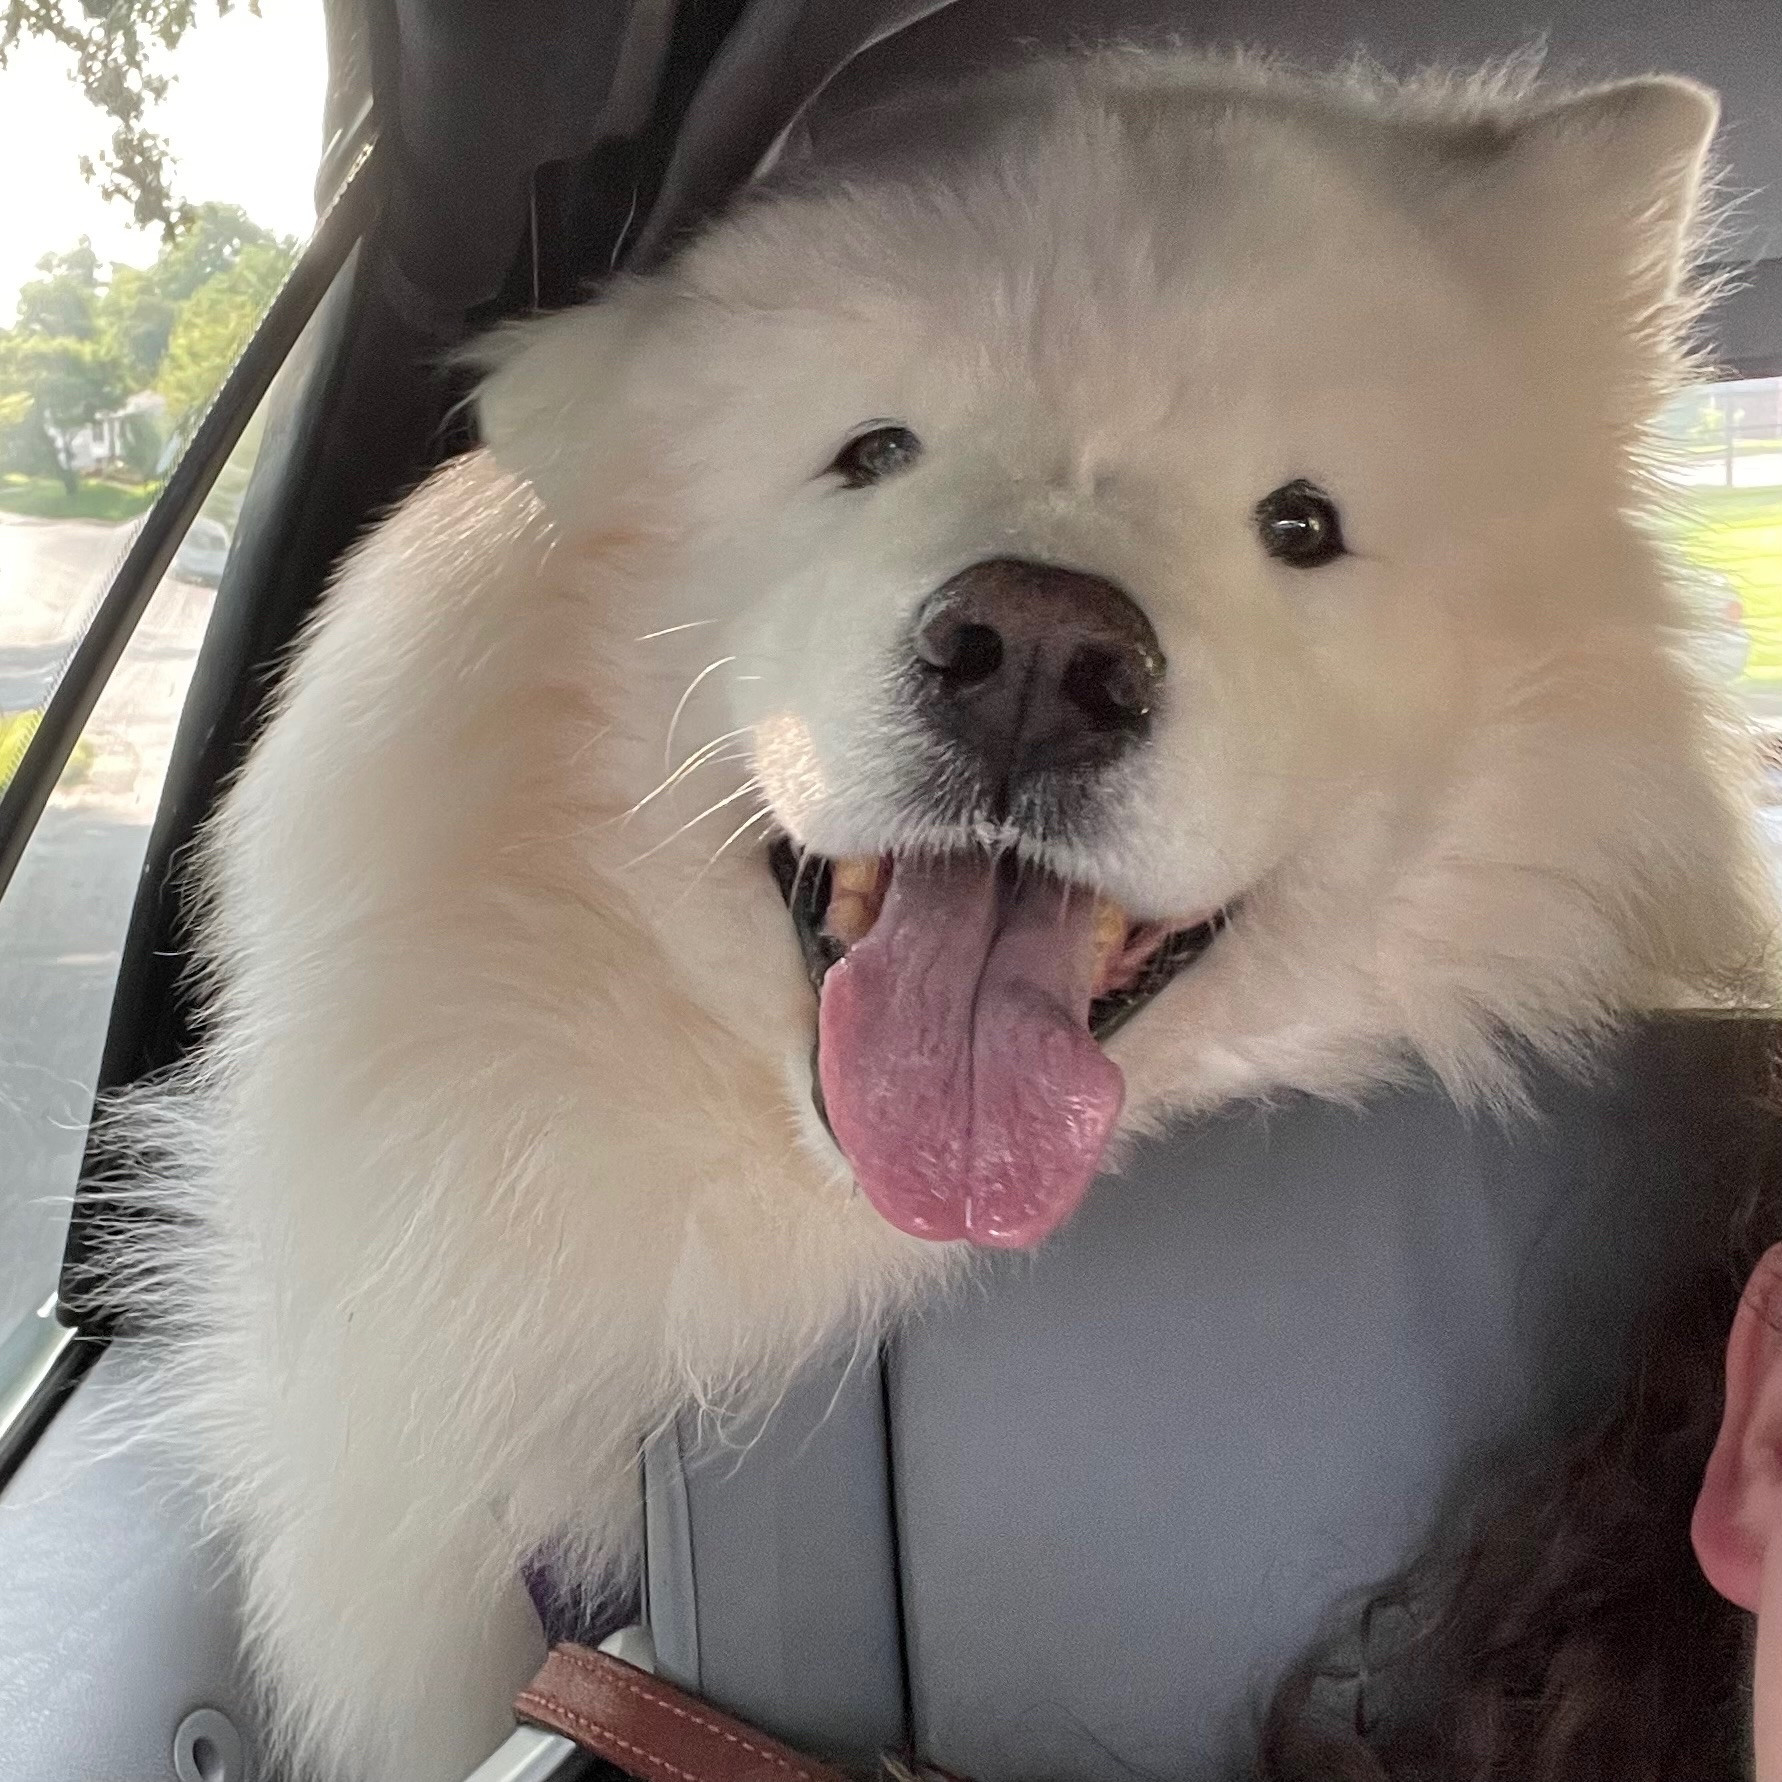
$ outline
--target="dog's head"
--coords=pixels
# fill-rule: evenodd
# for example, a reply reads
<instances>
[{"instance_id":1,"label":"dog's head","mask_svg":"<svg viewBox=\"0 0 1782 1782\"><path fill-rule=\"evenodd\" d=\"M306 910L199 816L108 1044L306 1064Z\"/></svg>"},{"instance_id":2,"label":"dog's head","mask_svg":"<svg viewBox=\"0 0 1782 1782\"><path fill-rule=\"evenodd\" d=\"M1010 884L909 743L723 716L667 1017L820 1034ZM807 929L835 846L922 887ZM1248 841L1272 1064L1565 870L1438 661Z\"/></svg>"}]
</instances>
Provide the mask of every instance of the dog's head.
<instances>
[{"instance_id":1,"label":"dog's head","mask_svg":"<svg viewBox=\"0 0 1782 1782\"><path fill-rule=\"evenodd\" d=\"M1644 429L1679 370L1687 246L1714 102L1690 84L1654 78L1553 100L1466 85L1389 89L1121 55L1052 65L876 114L770 184L658 274L521 334L484 389L483 420L496 456L534 485L569 549L621 532L655 542L610 590L614 797L640 810L621 851L655 860L643 906L733 1030L777 1050L879 1210L913 1234L1029 1244L1075 1207L1122 1123L1275 1085L1344 1092L1419 1055L1462 1092L1502 1092L1513 1039L1563 1049L1618 1007L1724 978L1756 949L1756 896L1737 803L1717 777L1714 713L1674 649L1681 608L1641 521ZM692 786L709 813L675 841Z\"/></svg>"}]
</instances>

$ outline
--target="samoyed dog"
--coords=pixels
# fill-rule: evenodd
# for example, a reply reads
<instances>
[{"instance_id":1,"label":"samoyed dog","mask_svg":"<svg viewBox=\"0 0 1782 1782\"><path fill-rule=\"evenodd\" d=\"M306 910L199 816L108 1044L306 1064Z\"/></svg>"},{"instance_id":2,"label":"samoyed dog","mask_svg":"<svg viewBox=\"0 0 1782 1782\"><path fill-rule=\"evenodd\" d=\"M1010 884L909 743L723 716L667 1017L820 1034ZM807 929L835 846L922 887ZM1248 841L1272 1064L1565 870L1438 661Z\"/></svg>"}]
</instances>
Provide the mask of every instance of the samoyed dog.
<instances>
[{"instance_id":1,"label":"samoyed dog","mask_svg":"<svg viewBox=\"0 0 1782 1782\"><path fill-rule=\"evenodd\" d=\"M663 268L496 340L479 400L486 447L443 468L357 550L326 602L207 845L209 1026L202 1058L147 1106L193 1227L140 1267L166 1327L169 1388L244 1576L251 1645L292 1773L344 1782L449 1782L495 1746L543 1645L522 1562L549 1546L582 1578L622 1585L635 1563L639 1443L679 1406L759 1400L829 1342L860 1342L987 1247L1036 1245L1068 1218L1131 1137L1176 1114L1277 1090L1346 1096L1419 1066L1469 1100L1513 1105L1520 1056L1580 1057L1622 1011L1741 994L1764 973L1769 927L1735 724L1689 666L1687 596L1650 523L1649 423L1686 370L1693 243L1714 99L1668 77L1558 94L1499 79L1410 82L1122 50L1050 61L874 110L785 161Z\"/></svg>"}]
</instances>

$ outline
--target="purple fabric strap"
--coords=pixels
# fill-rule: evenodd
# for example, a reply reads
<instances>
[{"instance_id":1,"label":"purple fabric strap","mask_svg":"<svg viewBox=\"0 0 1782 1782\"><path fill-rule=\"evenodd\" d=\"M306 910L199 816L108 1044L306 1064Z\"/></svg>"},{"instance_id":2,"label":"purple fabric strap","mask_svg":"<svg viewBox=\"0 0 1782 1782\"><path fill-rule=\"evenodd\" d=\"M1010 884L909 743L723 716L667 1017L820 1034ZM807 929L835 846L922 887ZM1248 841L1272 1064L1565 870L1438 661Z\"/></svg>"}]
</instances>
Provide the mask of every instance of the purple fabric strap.
<instances>
[{"instance_id":1,"label":"purple fabric strap","mask_svg":"<svg viewBox=\"0 0 1782 1782\"><path fill-rule=\"evenodd\" d=\"M548 1646L568 1641L594 1649L609 1635L640 1620L641 1604L635 1591L592 1593L580 1585L548 1550L540 1550L522 1565L522 1579L538 1615Z\"/></svg>"}]
</instances>

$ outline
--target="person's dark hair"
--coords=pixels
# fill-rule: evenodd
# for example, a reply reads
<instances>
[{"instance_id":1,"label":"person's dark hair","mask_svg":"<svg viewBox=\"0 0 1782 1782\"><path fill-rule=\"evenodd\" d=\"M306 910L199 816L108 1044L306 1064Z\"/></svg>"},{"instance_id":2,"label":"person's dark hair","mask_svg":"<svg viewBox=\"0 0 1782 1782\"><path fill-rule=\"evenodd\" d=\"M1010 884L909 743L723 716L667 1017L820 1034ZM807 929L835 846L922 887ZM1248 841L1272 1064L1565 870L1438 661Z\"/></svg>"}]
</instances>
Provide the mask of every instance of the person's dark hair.
<instances>
[{"instance_id":1,"label":"person's dark hair","mask_svg":"<svg viewBox=\"0 0 1782 1782\"><path fill-rule=\"evenodd\" d=\"M1766 1247L1782 1239L1782 1161L1768 1144L1738 1191L1710 1217L1714 1235L1672 1276L1648 1310L1623 1398L1613 1413L1556 1458L1503 1482L1488 1503L1461 1517L1395 1578L1365 1596L1281 1684L1265 1716L1258 1772L1264 1782L1720 1782L1749 1773L1751 1618L1719 1597L1699 1573L1689 1537L1690 1518L1722 1412L1724 1347L1746 1276Z\"/></svg>"}]
</instances>

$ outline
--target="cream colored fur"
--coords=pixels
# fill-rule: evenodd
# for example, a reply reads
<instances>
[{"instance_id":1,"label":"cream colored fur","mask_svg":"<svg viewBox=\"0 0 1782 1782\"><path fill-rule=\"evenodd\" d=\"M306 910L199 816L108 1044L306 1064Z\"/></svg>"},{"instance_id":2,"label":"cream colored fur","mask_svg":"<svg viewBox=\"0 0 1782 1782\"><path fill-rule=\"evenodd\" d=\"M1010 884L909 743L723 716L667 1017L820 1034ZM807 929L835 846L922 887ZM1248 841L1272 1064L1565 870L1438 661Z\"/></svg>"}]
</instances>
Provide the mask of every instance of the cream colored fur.
<instances>
[{"instance_id":1,"label":"cream colored fur","mask_svg":"<svg viewBox=\"0 0 1782 1782\"><path fill-rule=\"evenodd\" d=\"M1513 1103L1516 1049L1578 1057L1616 1016L1649 1003L1740 994L1762 980L1769 936L1735 725L1685 664L1683 597L1647 526L1646 425L1678 377L1692 300L1683 271L1713 102L1687 83L1652 80L1559 99L1488 81L1410 85L1124 53L1049 64L864 125L813 166L786 170L662 272L501 341L481 404L488 446L434 476L347 563L207 844L210 1041L196 1066L133 1113L202 1233L132 1263L164 1326L171 1408L245 1574L253 1647L286 1756L329 1782L448 1782L497 1744L541 1641L517 1568L538 1544L567 1538L590 1577L633 1565L639 1440L682 1403L765 1396L826 1342L861 1340L968 1260L892 1231L855 1192L810 1109L813 998L760 850L769 820L830 855L934 842L906 795L907 735L885 687L916 602L958 568L990 553L1055 559L1116 578L1148 608L1172 667L1156 736L1110 786L1118 819L1104 848L1032 854L1156 917L1242 900L1229 933L1110 1046L1128 1076L1128 1135L1179 1111L1284 1089L1348 1096L1422 1061L1463 1097ZM1264 557L1248 516L1266 490L1303 474L1337 497L1354 554L1312 573ZM886 418L916 429L927 456L895 482L850 493L820 474L853 429Z\"/></svg>"}]
</instances>

